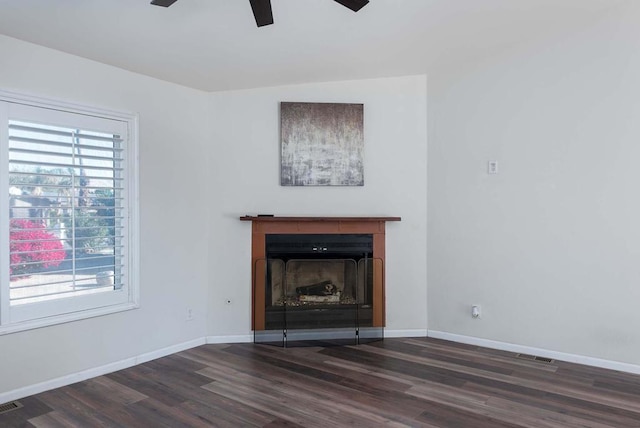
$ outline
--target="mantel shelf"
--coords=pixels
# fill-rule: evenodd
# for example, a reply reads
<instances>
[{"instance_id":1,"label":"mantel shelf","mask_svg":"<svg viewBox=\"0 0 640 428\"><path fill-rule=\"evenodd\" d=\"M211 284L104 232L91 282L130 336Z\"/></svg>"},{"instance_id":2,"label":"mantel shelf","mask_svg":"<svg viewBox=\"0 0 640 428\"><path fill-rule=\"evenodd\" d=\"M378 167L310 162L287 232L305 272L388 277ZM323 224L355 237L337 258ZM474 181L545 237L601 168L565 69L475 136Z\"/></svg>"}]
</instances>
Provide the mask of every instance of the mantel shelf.
<instances>
[{"instance_id":1,"label":"mantel shelf","mask_svg":"<svg viewBox=\"0 0 640 428\"><path fill-rule=\"evenodd\" d=\"M241 216L239 220L244 221L275 222L333 222L337 221L342 222L368 222L391 221L401 221L401 217L344 217L340 216L332 217L323 216L313 217L298 217L276 216L250 216Z\"/></svg>"}]
</instances>

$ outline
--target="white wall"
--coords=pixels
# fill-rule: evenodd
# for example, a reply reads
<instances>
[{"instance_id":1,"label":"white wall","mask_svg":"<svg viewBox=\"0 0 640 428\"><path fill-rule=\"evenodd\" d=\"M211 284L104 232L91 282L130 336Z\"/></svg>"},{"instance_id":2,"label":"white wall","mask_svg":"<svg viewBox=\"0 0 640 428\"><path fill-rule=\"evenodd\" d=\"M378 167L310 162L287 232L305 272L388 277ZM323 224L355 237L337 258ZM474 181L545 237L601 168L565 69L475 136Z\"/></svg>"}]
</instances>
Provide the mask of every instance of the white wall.
<instances>
[{"instance_id":1,"label":"white wall","mask_svg":"<svg viewBox=\"0 0 640 428\"><path fill-rule=\"evenodd\" d=\"M238 221L244 214L271 213L278 215L375 216L379 215L402 216L401 223L387 223L387 326L389 330L426 330L426 79L422 76L289 86L210 94L213 141L208 151L213 192L219 198L212 200L210 223L209 317L208 334L214 336L250 334L251 285L250 262L251 223ZM365 129L365 185L361 187L283 187L279 185L279 101L364 103ZM233 300L231 305L224 304L227 299Z\"/></svg>"},{"instance_id":2,"label":"white wall","mask_svg":"<svg viewBox=\"0 0 640 428\"><path fill-rule=\"evenodd\" d=\"M473 64L462 70L435 69L429 76L429 182L428 241L429 329L633 364L640 364L640 263L640 167L640 51L636 45L640 37L640 2L623 2L574 33ZM499 175L487 175L487 160L499 160ZM470 304L482 304L482 319L474 320L470 316Z\"/></svg>"},{"instance_id":3,"label":"white wall","mask_svg":"<svg viewBox=\"0 0 640 428\"><path fill-rule=\"evenodd\" d=\"M207 98L205 94L6 37L0 35L0 88L100 107L139 112L140 168L141 309L45 328L0 336L0 397L6 392L136 356L205 336L206 287L208 251L207 201L210 195L204 190L207 180L207 157L202 155L205 151L207 129L204 111L207 105ZM193 308L195 320L185 322L187 306Z\"/></svg>"}]
</instances>

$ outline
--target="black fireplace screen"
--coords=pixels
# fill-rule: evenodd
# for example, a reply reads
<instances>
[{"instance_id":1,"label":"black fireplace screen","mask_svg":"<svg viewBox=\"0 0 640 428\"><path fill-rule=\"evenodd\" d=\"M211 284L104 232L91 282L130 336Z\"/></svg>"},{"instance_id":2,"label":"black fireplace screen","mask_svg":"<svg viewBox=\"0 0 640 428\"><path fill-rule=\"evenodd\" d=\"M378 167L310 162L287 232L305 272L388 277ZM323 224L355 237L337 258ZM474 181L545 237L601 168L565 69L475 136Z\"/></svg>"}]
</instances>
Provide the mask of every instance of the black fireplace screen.
<instances>
[{"instance_id":1,"label":"black fireplace screen","mask_svg":"<svg viewBox=\"0 0 640 428\"><path fill-rule=\"evenodd\" d=\"M254 281L254 284L264 284L265 305L264 310L265 330L255 331L254 342L277 344L283 346L324 343L353 344L382 339L382 327L373 327L373 288L375 272L380 272L381 260L372 258L373 240L372 235L360 234L315 235L301 234L266 235L266 259L258 260L259 265L254 271L265 275L264 281Z\"/></svg>"}]
</instances>

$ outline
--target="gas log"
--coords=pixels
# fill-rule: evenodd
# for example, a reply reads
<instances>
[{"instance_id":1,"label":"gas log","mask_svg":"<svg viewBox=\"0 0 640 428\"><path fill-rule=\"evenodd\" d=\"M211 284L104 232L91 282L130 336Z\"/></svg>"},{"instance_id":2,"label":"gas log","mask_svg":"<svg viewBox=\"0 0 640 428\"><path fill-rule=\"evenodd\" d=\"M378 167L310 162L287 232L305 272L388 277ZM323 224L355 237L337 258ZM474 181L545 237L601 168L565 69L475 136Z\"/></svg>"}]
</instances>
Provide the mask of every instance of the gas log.
<instances>
[{"instance_id":1,"label":"gas log","mask_svg":"<svg viewBox=\"0 0 640 428\"><path fill-rule=\"evenodd\" d=\"M303 295L326 296L333 295L337 293L338 289L329 279L324 281L304 286L297 287L295 290L298 296Z\"/></svg>"}]
</instances>

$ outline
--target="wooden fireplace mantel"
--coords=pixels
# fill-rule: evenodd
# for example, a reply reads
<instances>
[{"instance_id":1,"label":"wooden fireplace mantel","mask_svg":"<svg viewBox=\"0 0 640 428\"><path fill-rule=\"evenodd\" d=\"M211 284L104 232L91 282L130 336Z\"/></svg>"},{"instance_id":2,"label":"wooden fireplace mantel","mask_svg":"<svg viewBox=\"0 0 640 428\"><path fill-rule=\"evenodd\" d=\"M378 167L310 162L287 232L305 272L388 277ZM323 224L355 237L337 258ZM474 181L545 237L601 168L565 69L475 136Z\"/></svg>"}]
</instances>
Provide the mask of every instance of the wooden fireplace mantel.
<instances>
[{"instance_id":1,"label":"wooden fireplace mantel","mask_svg":"<svg viewBox=\"0 0 640 428\"><path fill-rule=\"evenodd\" d=\"M320 221L318 222L333 221L358 222L396 221L400 221L402 217L381 216L383 217L350 217L335 216L326 217L328 216L307 217L309 216L301 217L276 216L266 215L250 216L241 216L240 221L264 221L268 222L279 221L294 221L313 222Z\"/></svg>"},{"instance_id":2,"label":"wooden fireplace mantel","mask_svg":"<svg viewBox=\"0 0 640 428\"><path fill-rule=\"evenodd\" d=\"M387 221L401 221L400 217L300 217L260 216L241 216L240 221L252 221L252 286L252 330L265 330L265 298L264 289L256 281L262 282L259 278L264 276L261 265L258 261L266 259L266 235L271 234L371 234L373 238L373 258L382 262L379 266L374 285L374 327L385 327L385 291L383 266L385 258L385 226Z\"/></svg>"},{"instance_id":3,"label":"wooden fireplace mantel","mask_svg":"<svg viewBox=\"0 0 640 428\"><path fill-rule=\"evenodd\" d=\"M242 216L239 220L252 222L254 239L256 234L267 234L282 233L293 234L297 233L308 234L312 234L316 233L320 234L369 233L373 234L380 233L384 235L385 223L389 221L400 221L401 217L291 217L269 216Z\"/></svg>"}]
</instances>

